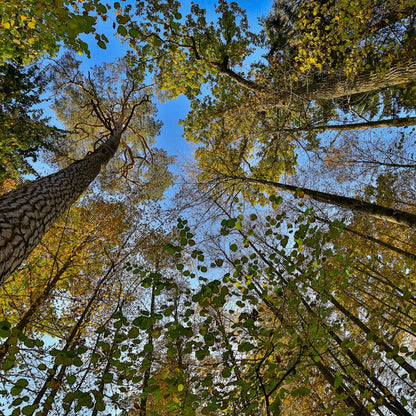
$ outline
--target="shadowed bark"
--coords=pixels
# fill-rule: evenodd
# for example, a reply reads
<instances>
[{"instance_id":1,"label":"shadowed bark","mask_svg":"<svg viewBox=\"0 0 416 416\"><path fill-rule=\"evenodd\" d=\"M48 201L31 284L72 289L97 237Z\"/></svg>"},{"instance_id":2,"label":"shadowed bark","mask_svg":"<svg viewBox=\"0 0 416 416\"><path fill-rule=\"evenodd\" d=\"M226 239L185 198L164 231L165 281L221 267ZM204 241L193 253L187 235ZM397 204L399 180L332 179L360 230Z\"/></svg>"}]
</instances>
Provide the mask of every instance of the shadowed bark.
<instances>
[{"instance_id":1,"label":"shadowed bark","mask_svg":"<svg viewBox=\"0 0 416 416\"><path fill-rule=\"evenodd\" d=\"M319 191L287 184L261 179L255 179L255 178L226 175L224 179L234 180L268 186L272 187L281 191L285 191L301 198L308 198L316 201L338 206L376 218L400 225L411 227L416 227L416 215L411 213L396 209L387 207L357 199Z\"/></svg>"}]
</instances>

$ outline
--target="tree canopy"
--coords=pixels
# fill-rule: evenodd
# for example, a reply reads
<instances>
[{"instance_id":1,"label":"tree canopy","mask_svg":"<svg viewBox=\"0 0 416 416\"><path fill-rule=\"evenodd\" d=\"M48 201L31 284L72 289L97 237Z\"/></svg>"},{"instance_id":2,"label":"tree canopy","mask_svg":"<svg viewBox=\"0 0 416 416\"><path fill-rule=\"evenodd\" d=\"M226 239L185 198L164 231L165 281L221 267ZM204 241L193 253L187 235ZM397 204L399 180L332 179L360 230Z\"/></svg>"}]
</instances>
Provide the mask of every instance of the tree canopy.
<instances>
[{"instance_id":1,"label":"tree canopy","mask_svg":"<svg viewBox=\"0 0 416 416\"><path fill-rule=\"evenodd\" d=\"M416 328L415 173L416 1L274 0L253 23L250 3L241 1L193 2L144 0L135 2L59 1L26 2L12 0L0 7L0 126L0 415L101 415L144 416L257 415L412 416L416 411ZM180 120L184 138L193 148L191 161L166 151L159 140L165 120L156 112L164 102L184 96L189 107ZM109 51L111 62L100 62L94 55L95 46ZM113 42L128 53L113 57ZM38 165L55 172L39 178Z\"/></svg>"}]
</instances>

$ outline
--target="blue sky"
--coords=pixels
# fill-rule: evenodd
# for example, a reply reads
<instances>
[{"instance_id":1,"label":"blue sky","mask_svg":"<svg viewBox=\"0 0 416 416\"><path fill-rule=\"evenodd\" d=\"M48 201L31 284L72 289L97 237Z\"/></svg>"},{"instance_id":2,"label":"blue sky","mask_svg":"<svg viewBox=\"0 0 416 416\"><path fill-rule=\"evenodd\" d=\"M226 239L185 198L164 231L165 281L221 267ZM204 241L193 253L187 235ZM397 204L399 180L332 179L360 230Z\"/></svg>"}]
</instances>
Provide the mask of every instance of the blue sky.
<instances>
[{"instance_id":1,"label":"blue sky","mask_svg":"<svg viewBox=\"0 0 416 416\"><path fill-rule=\"evenodd\" d=\"M158 112L157 118L163 122L163 125L159 136L156 140L156 146L162 148L167 151L169 155L177 156L177 162L180 164L184 159L189 160L193 154L192 145L187 143L182 136L183 131L181 126L178 125L179 120L185 117L189 108L189 102L183 95L174 100L161 103L155 100L157 104ZM91 36L86 36L82 37L84 41L88 43L91 54L89 59L86 55L76 57L83 61L82 67L86 72L92 67L104 62L110 62L125 55L128 49L127 43L122 43L114 34L113 24L115 17L111 15L111 10L110 15L106 22L100 22L98 28L98 33L104 33L108 37L109 42L105 50L97 46L95 39ZM238 3L240 7L246 10L251 30L256 31L260 30L258 19L267 15L272 8L273 0L239 0ZM208 18L215 18L214 11L214 7L217 1L209 0L204 0L200 1L194 1L202 7L206 8ZM52 173L55 170L41 162L35 162L34 166L38 173L42 176ZM182 1L183 13L184 16L189 10L191 1ZM45 109L45 115L51 116L51 123L58 126L61 124L55 121L52 113L49 109ZM127 0L124 4L128 2L135 3L131 0Z\"/></svg>"},{"instance_id":2,"label":"blue sky","mask_svg":"<svg viewBox=\"0 0 416 416\"><path fill-rule=\"evenodd\" d=\"M191 147L185 141L182 137L182 128L178 125L178 121L185 117L189 107L188 100L182 96L175 100L163 103L158 103L158 118L164 123L160 135L157 139L156 145L165 149L170 155L183 156L189 157L192 153ZM94 40L88 39L84 39L89 42L91 53L91 58L83 57L86 67L93 66L102 62L109 62L118 57L123 57L128 48L127 44L121 44L118 38L113 37L112 20L110 17L107 22L103 24L102 28L99 27L99 32L102 31L106 34L110 41L106 50L99 48ZM258 18L267 15L272 6L273 0L241 0L237 3L247 11L250 26L253 31L260 28L258 24ZM202 7L206 7L208 16L210 15L210 10L214 10L215 1L209 0L195 1ZM192 1L183 1L182 3L185 14L189 9Z\"/></svg>"}]
</instances>

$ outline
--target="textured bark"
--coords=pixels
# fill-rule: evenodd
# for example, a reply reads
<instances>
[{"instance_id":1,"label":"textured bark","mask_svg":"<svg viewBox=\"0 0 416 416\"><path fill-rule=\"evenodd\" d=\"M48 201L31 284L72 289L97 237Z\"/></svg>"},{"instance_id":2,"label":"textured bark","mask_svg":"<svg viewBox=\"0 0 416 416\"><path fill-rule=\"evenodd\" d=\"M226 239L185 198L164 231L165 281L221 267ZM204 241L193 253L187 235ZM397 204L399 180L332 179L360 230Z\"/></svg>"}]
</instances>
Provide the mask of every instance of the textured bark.
<instances>
[{"instance_id":1,"label":"textured bark","mask_svg":"<svg viewBox=\"0 0 416 416\"><path fill-rule=\"evenodd\" d=\"M342 305L336 300L334 296L330 295L328 297L332 304L351 321L363 331L366 335L368 337L379 346L381 350L385 351L387 353L392 353L395 360L399 355L397 351L383 339L374 332L363 322L349 310ZM409 374L416 374L416 368L403 359L403 363L396 360L399 365Z\"/></svg>"},{"instance_id":2,"label":"textured bark","mask_svg":"<svg viewBox=\"0 0 416 416\"><path fill-rule=\"evenodd\" d=\"M416 215L411 213L371 203L357 199L323 192L306 188L300 188L296 186L266 180L244 177L230 176L226 176L227 179L239 180L243 182L255 183L270 186L282 191L286 191L294 195L299 195L303 192L302 198L309 198L319 202L335 205L379 219L385 220L397 224L412 227L416 227Z\"/></svg>"},{"instance_id":3,"label":"textured bark","mask_svg":"<svg viewBox=\"0 0 416 416\"><path fill-rule=\"evenodd\" d=\"M308 86L293 92L294 97L306 98L308 100L330 100L340 98L347 96L375 91L385 88L416 81L416 61L406 65L397 65L390 68L382 74L370 72L359 75L351 79L341 76L339 78L331 77L323 81Z\"/></svg>"},{"instance_id":4,"label":"textured bark","mask_svg":"<svg viewBox=\"0 0 416 416\"><path fill-rule=\"evenodd\" d=\"M318 82L312 83L302 87L289 90L278 90L264 87L252 81L246 79L228 68L220 68L221 73L228 76L238 84L251 91L257 95L259 100L258 109L264 111L277 107L286 106L291 103L312 101L317 100L330 100L348 97L352 95L378 91L382 89L416 81L416 61L412 60L410 63L398 62L381 73L373 70L351 77L347 77L343 74L329 76Z\"/></svg>"},{"instance_id":5,"label":"textured bark","mask_svg":"<svg viewBox=\"0 0 416 416\"><path fill-rule=\"evenodd\" d=\"M103 166L108 162L117 150L121 138L122 127L118 126L107 141L83 159L72 164L58 172L30 183L23 187L8 193L0 198L0 285L4 283L7 278L33 250L45 234L62 214L76 201L98 174Z\"/></svg>"}]
</instances>

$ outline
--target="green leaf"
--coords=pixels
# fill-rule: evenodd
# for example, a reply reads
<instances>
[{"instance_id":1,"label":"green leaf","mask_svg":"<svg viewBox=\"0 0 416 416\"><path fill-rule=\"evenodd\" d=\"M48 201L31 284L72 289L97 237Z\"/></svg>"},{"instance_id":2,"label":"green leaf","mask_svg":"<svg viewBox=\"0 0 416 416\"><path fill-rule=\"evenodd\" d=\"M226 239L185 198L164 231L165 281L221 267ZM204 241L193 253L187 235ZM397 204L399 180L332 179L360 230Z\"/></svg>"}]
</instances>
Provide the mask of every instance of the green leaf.
<instances>
[{"instance_id":1,"label":"green leaf","mask_svg":"<svg viewBox=\"0 0 416 416\"><path fill-rule=\"evenodd\" d=\"M7 321L4 321L0 322L0 337L4 338L8 338L11 334L10 327L11 329L11 324Z\"/></svg>"},{"instance_id":2,"label":"green leaf","mask_svg":"<svg viewBox=\"0 0 416 416\"><path fill-rule=\"evenodd\" d=\"M125 36L127 35L127 30L124 26L120 25L119 25L117 29L117 31L120 35Z\"/></svg>"},{"instance_id":3,"label":"green leaf","mask_svg":"<svg viewBox=\"0 0 416 416\"><path fill-rule=\"evenodd\" d=\"M154 349L152 344L146 344L144 347L144 351L148 353L149 353L153 352L153 348Z\"/></svg>"},{"instance_id":4,"label":"green leaf","mask_svg":"<svg viewBox=\"0 0 416 416\"><path fill-rule=\"evenodd\" d=\"M137 338L139 334L139 329L137 327L133 327L129 330L128 334L128 338L133 339L133 338Z\"/></svg>"},{"instance_id":5,"label":"green leaf","mask_svg":"<svg viewBox=\"0 0 416 416\"><path fill-rule=\"evenodd\" d=\"M130 37L133 38L137 38L139 34L138 30L133 28L128 31L130 32L128 32Z\"/></svg>"},{"instance_id":6,"label":"green leaf","mask_svg":"<svg viewBox=\"0 0 416 416\"><path fill-rule=\"evenodd\" d=\"M25 415L32 415L38 407L38 404L33 404L35 405L29 405L22 408L22 414Z\"/></svg>"},{"instance_id":7,"label":"green leaf","mask_svg":"<svg viewBox=\"0 0 416 416\"><path fill-rule=\"evenodd\" d=\"M235 244L231 244L230 246L230 250L234 252L236 252L238 250L238 246Z\"/></svg>"},{"instance_id":8,"label":"green leaf","mask_svg":"<svg viewBox=\"0 0 416 416\"><path fill-rule=\"evenodd\" d=\"M3 363L2 368L5 372L6 371L10 370L14 365L14 361L7 360Z\"/></svg>"},{"instance_id":9,"label":"green leaf","mask_svg":"<svg viewBox=\"0 0 416 416\"><path fill-rule=\"evenodd\" d=\"M302 396L306 396L310 394L311 390L309 388L303 387L301 387L291 392L291 394L293 397Z\"/></svg>"},{"instance_id":10,"label":"green leaf","mask_svg":"<svg viewBox=\"0 0 416 416\"><path fill-rule=\"evenodd\" d=\"M107 49L106 43L101 40L100 39L97 43L98 46L102 49Z\"/></svg>"},{"instance_id":11,"label":"green leaf","mask_svg":"<svg viewBox=\"0 0 416 416\"><path fill-rule=\"evenodd\" d=\"M103 383L106 383L107 384L112 382L113 380L113 374L109 373L105 373L102 378Z\"/></svg>"},{"instance_id":12,"label":"green leaf","mask_svg":"<svg viewBox=\"0 0 416 416\"><path fill-rule=\"evenodd\" d=\"M99 3L97 5L97 11L102 14L103 14L107 13L107 9L103 4Z\"/></svg>"},{"instance_id":13,"label":"green leaf","mask_svg":"<svg viewBox=\"0 0 416 416\"><path fill-rule=\"evenodd\" d=\"M334 381L334 387L337 388L342 385L343 380L342 376L337 376Z\"/></svg>"},{"instance_id":14,"label":"green leaf","mask_svg":"<svg viewBox=\"0 0 416 416\"><path fill-rule=\"evenodd\" d=\"M70 375L72 376L67 377L67 384L70 385L74 384L76 381L76 377L74 375Z\"/></svg>"},{"instance_id":15,"label":"green leaf","mask_svg":"<svg viewBox=\"0 0 416 416\"><path fill-rule=\"evenodd\" d=\"M15 386L16 386L23 389L24 388L29 384L27 379L20 379L15 382Z\"/></svg>"},{"instance_id":16,"label":"green leaf","mask_svg":"<svg viewBox=\"0 0 416 416\"><path fill-rule=\"evenodd\" d=\"M103 400L97 400L96 404L95 406L98 411L104 411L106 407L106 405Z\"/></svg>"}]
</instances>

